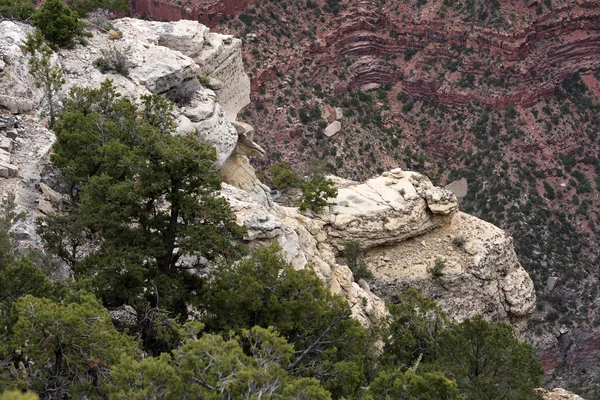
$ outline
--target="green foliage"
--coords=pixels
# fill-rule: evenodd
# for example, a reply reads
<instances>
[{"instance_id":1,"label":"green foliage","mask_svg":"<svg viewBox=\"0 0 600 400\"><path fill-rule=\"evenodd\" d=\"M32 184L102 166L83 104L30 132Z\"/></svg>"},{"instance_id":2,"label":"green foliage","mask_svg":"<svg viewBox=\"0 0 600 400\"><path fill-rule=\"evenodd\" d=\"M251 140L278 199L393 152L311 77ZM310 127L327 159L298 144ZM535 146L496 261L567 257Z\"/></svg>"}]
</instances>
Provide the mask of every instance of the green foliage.
<instances>
[{"instance_id":1,"label":"green foliage","mask_svg":"<svg viewBox=\"0 0 600 400\"><path fill-rule=\"evenodd\" d=\"M28 34L26 41L23 44L22 48L25 53L30 55L29 62L29 73L34 77L35 83L38 88L42 88L45 97L48 104L50 117L50 128L54 125L55 121L57 96L65 82L61 67L53 64L52 59L53 50L45 43L40 28L33 34Z\"/></svg>"},{"instance_id":2,"label":"green foliage","mask_svg":"<svg viewBox=\"0 0 600 400\"><path fill-rule=\"evenodd\" d=\"M272 184L278 189L283 191L292 188L301 187L303 182L302 177L294 170L292 168L291 164L284 162L279 162L273 164L267 169L266 174Z\"/></svg>"},{"instance_id":3,"label":"green foliage","mask_svg":"<svg viewBox=\"0 0 600 400\"><path fill-rule=\"evenodd\" d=\"M118 362L122 356L132 356L136 354L136 347L130 338L116 331L107 312L93 296L82 295L79 302L63 305L44 298L37 298L29 295L14 302L13 311L16 322L0 347L0 359L8 360L7 367L0 372L0 382L34 391L44 398L79 398L101 392L101 386L110 373L110 367ZM18 364L24 361L24 368L17 372Z\"/></svg>"},{"instance_id":4,"label":"green foliage","mask_svg":"<svg viewBox=\"0 0 600 400\"><path fill-rule=\"evenodd\" d=\"M404 60L408 62L409 61L411 60L413 56L417 53L417 51L416 49L408 48L404 51Z\"/></svg>"},{"instance_id":5,"label":"green foliage","mask_svg":"<svg viewBox=\"0 0 600 400\"><path fill-rule=\"evenodd\" d=\"M249 330L243 330L240 337L225 339L221 336L206 334L199 337L195 334L188 338L181 347L173 351L171 358L165 353L155 358L151 357L138 361L128 357L113 370L110 391L110 399L177 399L186 398L213 399L270 398L327 400L331 398L329 393L321 387L318 381L308 378L295 378L286 371L294 352L291 346L271 328L254 327Z\"/></svg>"},{"instance_id":6,"label":"green foliage","mask_svg":"<svg viewBox=\"0 0 600 400\"><path fill-rule=\"evenodd\" d=\"M7 18L21 20L30 20L33 16L36 10L34 4L29 0L0 0L0 18Z\"/></svg>"},{"instance_id":7,"label":"green foliage","mask_svg":"<svg viewBox=\"0 0 600 400\"><path fill-rule=\"evenodd\" d=\"M72 10L76 11L79 16L83 18L87 16L91 12L100 9L118 13L125 16L129 15L129 2L126 0L67 0L67 4Z\"/></svg>"},{"instance_id":8,"label":"green foliage","mask_svg":"<svg viewBox=\"0 0 600 400\"><path fill-rule=\"evenodd\" d=\"M364 259L364 256L359 242L351 241L344 243L344 257L348 266L353 273L354 280L357 282L361 279L373 279L373 274L368 268Z\"/></svg>"},{"instance_id":9,"label":"green foliage","mask_svg":"<svg viewBox=\"0 0 600 400\"><path fill-rule=\"evenodd\" d=\"M520 341L515 337L510 326L487 322L480 316L467 320L444 331L440 334L439 343L440 364L447 376L456 380L462 394L468 399L534 399L533 389L540 385L542 370L536 359L535 350L529 345Z\"/></svg>"},{"instance_id":10,"label":"green foliage","mask_svg":"<svg viewBox=\"0 0 600 400\"><path fill-rule=\"evenodd\" d=\"M410 289L404 294L399 296L397 304L387 304L390 315L387 328L383 335L384 350L380 359L383 364L410 367L418 360L425 362L431 362L436 360L439 352L438 337L449 321L448 317L434 301L423 298L415 289Z\"/></svg>"},{"instance_id":11,"label":"green foliage","mask_svg":"<svg viewBox=\"0 0 600 400\"><path fill-rule=\"evenodd\" d=\"M355 393L363 378L363 366L366 350L366 334L360 323L350 317L349 306L344 300L331 294L312 270L306 269L297 271L283 260L279 247L259 248L250 257L235 264L221 264L209 275L203 302L207 310L206 327L213 332L247 329L256 325L264 327L274 326L294 346L297 356L288 369L297 375L317 378L325 382L325 386L337 396Z\"/></svg>"},{"instance_id":12,"label":"green foliage","mask_svg":"<svg viewBox=\"0 0 600 400\"><path fill-rule=\"evenodd\" d=\"M45 39L57 46L62 47L72 44L74 38L77 32L78 24L78 20L77 13L62 4L61 0L47 0L33 17L34 24L42 33Z\"/></svg>"},{"instance_id":13,"label":"green foliage","mask_svg":"<svg viewBox=\"0 0 600 400\"><path fill-rule=\"evenodd\" d=\"M142 97L143 111L139 112L129 100L122 99L108 80L97 89L73 88L59 116L55 131L59 132L51 159L71 182L72 197L77 206L77 213L67 218L54 217L45 219L47 227L40 232L46 248L72 264L78 277L89 277L93 288L107 306L118 306L126 302L141 311L147 306L163 308L185 317L189 299L200 286L200 279L187 271L199 266L203 259L235 258L242 249L236 244L243 231L237 224L226 200L215 195L221 184L214 166L216 158L215 149L191 137L171 135L175 125L171 113L173 104L154 94ZM80 259L76 251L85 241L86 232L97 232L102 238L101 246L84 259Z\"/></svg>"},{"instance_id":14,"label":"green foliage","mask_svg":"<svg viewBox=\"0 0 600 400\"><path fill-rule=\"evenodd\" d=\"M379 373L376 378L370 385L366 396L366 400L372 399L383 400L403 399L410 400L460 400L464 398L459 393L458 388L455 382L449 379L439 372L428 372L420 374L411 370L404 372L396 370L384 370Z\"/></svg>"},{"instance_id":15,"label":"green foliage","mask_svg":"<svg viewBox=\"0 0 600 400\"><path fill-rule=\"evenodd\" d=\"M444 274L443 270L446 268L447 260L437 259L436 258L434 266L428 270L434 278L441 278Z\"/></svg>"},{"instance_id":16,"label":"green foliage","mask_svg":"<svg viewBox=\"0 0 600 400\"><path fill-rule=\"evenodd\" d=\"M325 179L315 182L309 182L304 185L304 191L299 210L302 211L310 210L317 214L321 212L327 204L327 198L333 198L337 196L337 189L334 182L329 179Z\"/></svg>"},{"instance_id":17,"label":"green foliage","mask_svg":"<svg viewBox=\"0 0 600 400\"><path fill-rule=\"evenodd\" d=\"M0 208L0 271L1 271L14 262L17 256L16 251L16 235L11 230L12 226L20 219L24 218L24 214L16 212L15 193L10 191Z\"/></svg>"},{"instance_id":18,"label":"green foliage","mask_svg":"<svg viewBox=\"0 0 600 400\"><path fill-rule=\"evenodd\" d=\"M29 392L25 393L21 392L23 391L17 390L13 390L9 391L6 391L0 394L0 400L37 400L40 398L34 393Z\"/></svg>"},{"instance_id":19,"label":"green foliage","mask_svg":"<svg viewBox=\"0 0 600 400\"><path fill-rule=\"evenodd\" d=\"M248 26L251 26L254 20L254 17L251 15L243 13L241 13L238 18L245 24Z\"/></svg>"},{"instance_id":20,"label":"green foliage","mask_svg":"<svg viewBox=\"0 0 600 400\"><path fill-rule=\"evenodd\" d=\"M92 63L103 73L114 72L124 76L128 76L129 70L129 64L128 53L131 49L127 47L121 51L113 45L106 48L101 49L101 56Z\"/></svg>"},{"instance_id":21,"label":"green foliage","mask_svg":"<svg viewBox=\"0 0 600 400\"><path fill-rule=\"evenodd\" d=\"M409 100L409 101L405 103L402 107L402 112L406 113L411 111L412 110L414 106L414 102L413 100Z\"/></svg>"}]
</instances>

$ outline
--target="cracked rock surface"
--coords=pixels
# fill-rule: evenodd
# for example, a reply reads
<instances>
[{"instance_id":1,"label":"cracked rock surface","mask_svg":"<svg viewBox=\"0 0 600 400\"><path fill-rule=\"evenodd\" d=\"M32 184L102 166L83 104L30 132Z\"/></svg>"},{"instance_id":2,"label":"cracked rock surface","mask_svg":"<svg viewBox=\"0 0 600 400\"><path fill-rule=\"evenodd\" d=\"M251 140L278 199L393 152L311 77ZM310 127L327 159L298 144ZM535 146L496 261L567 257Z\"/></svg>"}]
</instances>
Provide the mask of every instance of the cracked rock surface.
<instances>
[{"instance_id":1,"label":"cracked rock surface","mask_svg":"<svg viewBox=\"0 0 600 400\"><path fill-rule=\"evenodd\" d=\"M387 300L393 301L397 295L412 287L417 289L422 295L438 302L450 316L460 321L480 314L492 321L510 323L520 335L525 330L529 317L535 309L535 293L532 281L517 259L513 246L512 238L496 226L458 211L446 224L423 234L390 246L383 246L369 250L366 260L376 278L369 284L373 292ZM438 272L434 272L436 264L440 265Z\"/></svg>"},{"instance_id":2,"label":"cracked rock surface","mask_svg":"<svg viewBox=\"0 0 600 400\"><path fill-rule=\"evenodd\" d=\"M535 294L533 284L525 270L521 267L514 251L512 238L493 225L458 211L456 199L451 192L434 186L425 176L412 172L394 170L360 184L335 178L338 189L338 197L329 200L330 206L323 215L300 214L296 208L257 203L248 193L229 185L224 186L223 195L229 199L240 223L248 228L247 240L251 248L277 242L286 252L288 261L296 268L312 267L332 292L340 294L353 304L353 315L367 325L387 314L383 300L392 301L401 293L412 287L420 291L424 296L438 301L450 316L459 321L480 314L490 320L512 324L517 334L522 334L535 307ZM342 252L345 242L357 241L365 251L367 264L376 277L368 282L355 283L352 272L345 264ZM437 277L431 272L439 259L444 265Z\"/></svg>"},{"instance_id":3,"label":"cracked rock surface","mask_svg":"<svg viewBox=\"0 0 600 400\"><path fill-rule=\"evenodd\" d=\"M331 201L332 205L324 218L327 223L326 230L332 245L339 250L343 249L345 241L357 241L364 248L393 244L427 232L445 224L446 216L458 210L458 204L455 196L449 191L432 185L428 178L418 173L396 169L360 184L340 181L337 198Z\"/></svg>"}]
</instances>

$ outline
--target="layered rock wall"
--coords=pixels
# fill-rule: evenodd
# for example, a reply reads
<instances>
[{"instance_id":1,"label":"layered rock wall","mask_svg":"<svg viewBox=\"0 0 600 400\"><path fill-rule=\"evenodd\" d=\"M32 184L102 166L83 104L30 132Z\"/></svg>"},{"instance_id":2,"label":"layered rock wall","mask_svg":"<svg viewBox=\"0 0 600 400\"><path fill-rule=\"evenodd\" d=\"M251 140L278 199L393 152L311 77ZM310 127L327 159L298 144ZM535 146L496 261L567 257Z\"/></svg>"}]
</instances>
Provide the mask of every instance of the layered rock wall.
<instances>
[{"instance_id":1,"label":"layered rock wall","mask_svg":"<svg viewBox=\"0 0 600 400\"><path fill-rule=\"evenodd\" d=\"M139 17L149 17L161 21L176 21L184 19L195 20L207 26L211 27L215 25L223 16L227 16L243 10L250 5L254 4L259 0L219 0L183 1L161 0L131 0L130 5L132 15Z\"/></svg>"},{"instance_id":2,"label":"layered rock wall","mask_svg":"<svg viewBox=\"0 0 600 400\"><path fill-rule=\"evenodd\" d=\"M320 65L348 65L346 79L333 79L331 86L334 91L343 92L351 88L366 88L388 82L401 84L400 89L415 97L436 101L441 105L464 107L474 101L496 107L518 106L531 107L541 98L554 95L555 89L561 82L579 72L600 69L600 2L596 0L586 1L571 0L539 16L523 5L517 5L513 13L523 20L499 28L465 21L464 15L454 15L443 18L436 14L442 7L442 1L427 3L432 12L424 14L395 3L381 8L374 2L349 3L346 12L330 20L317 39L307 49L303 57L319 60ZM252 87L259 87L271 78L270 68L258 72ZM297 66L287 60L276 66L278 72L293 72ZM461 85L461 78L473 74L473 84ZM417 52L409 60L405 60L406 50ZM488 77L493 77L495 83L486 82ZM456 63L452 69L448 69L450 63Z\"/></svg>"}]
</instances>

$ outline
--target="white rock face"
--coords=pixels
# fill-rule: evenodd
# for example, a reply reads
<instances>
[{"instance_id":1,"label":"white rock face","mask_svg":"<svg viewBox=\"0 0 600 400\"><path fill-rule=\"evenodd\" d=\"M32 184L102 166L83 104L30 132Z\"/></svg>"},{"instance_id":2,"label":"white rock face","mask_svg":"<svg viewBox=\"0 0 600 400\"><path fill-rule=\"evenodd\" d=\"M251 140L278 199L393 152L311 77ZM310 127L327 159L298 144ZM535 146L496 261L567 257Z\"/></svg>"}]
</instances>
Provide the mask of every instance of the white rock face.
<instances>
[{"instance_id":1,"label":"white rock face","mask_svg":"<svg viewBox=\"0 0 600 400\"><path fill-rule=\"evenodd\" d=\"M427 178L414 172L394 170L360 184L345 183L340 180L337 198L330 201L329 212L321 218L328 222L325 229L332 245L341 251L346 241L358 241L364 249L382 245L389 245L427 232L445 223L445 218L436 214L446 215L458 209L456 198L449 192L434 198L432 194L443 190L433 186ZM419 176L419 181L415 180L412 176Z\"/></svg>"},{"instance_id":2,"label":"white rock face","mask_svg":"<svg viewBox=\"0 0 600 400\"><path fill-rule=\"evenodd\" d=\"M352 309L353 316L366 325L376 321L386 315L386 310L384 302L370 292L365 290L353 281L352 272L345 266L336 264L334 250L326 241L327 237L322 229L323 222L311 219L298 213L297 209L280 207L276 205L270 208L266 205L258 204L254 198L247 193L230 185L223 184L222 195L228 199L237 217L238 223L246 227L248 231L246 239L251 249L276 243L282 247L286 255L286 259L297 269L312 267L321 279L334 293L339 294L346 298L350 303L355 305Z\"/></svg>"},{"instance_id":3,"label":"white rock face","mask_svg":"<svg viewBox=\"0 0 600 400\"><path fill-rule=\"evenodd\" d=\"M460 321L480 313L488 319L512 324L518 334L522 333L535 307L535 294L532 281L516 259L511 238L495 226L458 211L455 197L447 191L433 186L429 180L417 173L395 170L361 184L338 179L338 197L331 200L329 210L323 215L310 217L299 213L297 209L256 203L248 194L227 186L224 194L232 203L239 222L248 228L248 240L250 247L267 245L275 241L286 250L288 259L297 269L311 265L333 292L342 295L353 305L353 315L367 325L387 314L382 299L391 300L411 287L417 288L424 296L438 301L451 317ZM365 249L367 265L375 275L374 279L361 285L355 282L350 270L339 257L345 242L356 241ZM436 277L430 272L438 260L445 262L440 276Z\"/></svg>"},{"instance_id":4,"label":"white rock face","mask_svg":"<svg viewBox=\"0 0 600 400\"><path fill-rule=\"evenodd\" d=\"M241 54L241 48L242 44L241 40L230 36L214 33L208 33L206 37L204 52L191 56L197 62L201 69L201 73L205 74L223 83L223 87L215 91L219 102L223 108L229 120L236 121L238 112L250 102L250 80L245 71Z\"/></svg>"},{"instance_id":5,"label":"white rock face","mask_svg":"<svg viewBox=\"0 0 600 400\"><path fill-rule=\"evenodd\" d=\"M573 393L561 388L556 388L551 391L548 391L544 389L540 388L535 390L540 395L543 400L584 400L583 398Z\"/></svg>"},{"instance_id":6,"label":"white rock face","mask_svg":"<svg viewBox=\"0 0 600 400\"><path fill-rule=\"evenodd\" d=\"M35 87L34 81L28 70L27 58L20 47L21 43L25 40L28 33L33 31L32 27L10 21L3 21L0 25L0 108L5 108L14 113L26 112L34 109L40 104L42 97L42 92Z\"/></svg>"},{"instance_id":7,"label":"white rock face","mask_svg":"<svg viewBox=\"0 0 600 400\"><path fill-rule=\"evenodd\" d=\"M375 293L389 300L410 288L416 288L423 296L434 299L454 318L460 321L479 314L493 321L511 323L519 334L526 329L528 319L535 309L535 294L532 281L519 263L513 248L512 238L493 225L459 211L444 224L426 233L390 246L383 246L370 250L367 255L367 262L375 276L370 287ZM436 278L433 272L434 266L441 261L444 265Z\"/></svg>"},{"instance_id":8,"label":"white rock face","mask_svg":"<svg viewBox=\"0 0 600 400\"><path fill-rule=\"evenodd\" d=\"M123 33L122 39L110 41L105 33L96 31L87 46L78 46L73 49L60 49L58 60L62 66L66 83L63 94L73 85L95 87L109 77L119 92L135 101L143 94L151 92L161 94L173 90L186 81L207 74L224 82L218 93L200 86L193 96L192 104L176 111L188 119L177 118L185 125L178 132L192 133L201 140L212 143L216 147L219 168L225 163L237 145L237 132L230 122L235 120L238 111L249 102L250 83L243 69L240 48L241 42L228 36L209 33L208 28L194 21L181 21L169 23L154 22L125 18L114 21L114 26ZM28 72L26 59L19 46L32 27L4 20L0 25L0 51L2 84L0 88L0 105L16 113L25 112L37 109L41 99L41 94ZM101 49L115 49L128 56L129 73L127 77L113 73L102 74L92 63L101 56ZM195 131L191 132L188 122L192 122Z\"/></svg>"},{"instance_id":9,"label":"white rock face","mask_svg":"<svg viewBox=\"0 0 600 400\"><path fill-rule=\"evenodd\" d=\"M341 131L341 125L340 121L336 120L337 121L334 121L326 127L325 132L325 136L329 137L333 136Z\"/></svg>"}]
</instances>

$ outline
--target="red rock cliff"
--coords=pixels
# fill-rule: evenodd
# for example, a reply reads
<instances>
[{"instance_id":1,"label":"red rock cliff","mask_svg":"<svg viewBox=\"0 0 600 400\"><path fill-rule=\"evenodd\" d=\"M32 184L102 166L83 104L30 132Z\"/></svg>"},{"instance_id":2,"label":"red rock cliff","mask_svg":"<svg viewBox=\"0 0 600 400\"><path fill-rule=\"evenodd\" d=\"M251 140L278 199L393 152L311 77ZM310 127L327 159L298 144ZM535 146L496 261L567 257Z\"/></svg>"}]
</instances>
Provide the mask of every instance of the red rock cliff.
<instances>
[{"instance_id":1,"label":"red rock cliff","mask_svg":"<svg viewBox=\"0 0 600 400\"><path fill-rule=\"evenodd\" d=\"M196 20L205 25L212 27L218 22L223 15L230 15L243 10L247 7L256 3L259 0L200 0L193 1L151 0L131 0L130 5L132 15L136 17L149 17L156 20L175 21L182 19L187 19Z\"/></svg>"}]
</instances>

